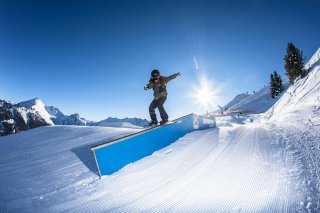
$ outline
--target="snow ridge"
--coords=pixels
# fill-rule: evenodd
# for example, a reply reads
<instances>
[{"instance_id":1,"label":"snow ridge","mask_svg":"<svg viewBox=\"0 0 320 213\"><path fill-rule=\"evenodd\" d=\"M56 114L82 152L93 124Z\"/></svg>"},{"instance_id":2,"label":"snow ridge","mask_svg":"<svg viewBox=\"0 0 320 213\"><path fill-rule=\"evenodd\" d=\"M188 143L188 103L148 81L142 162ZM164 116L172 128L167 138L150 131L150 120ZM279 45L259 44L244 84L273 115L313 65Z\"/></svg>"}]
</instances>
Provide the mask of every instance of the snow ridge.
<instances>
[{"instance_id":1,"label":"snow ridge","mask_svg":"<svg viewBox=\"0 0 320 213\"><path fill-rule=\"evenodd\" d=\"M242 100L236 104L230 107L229 110L238 110L245 111L249 113L263 113L265 112L278 101L282 94L281 94L277 97L273 99L270 94L270 86L266 86L258 91ZM288 88L289 84L289 82L288 81L284 81L284 89Z\"/></svg>"},{"instance_id":2,"label":"snow ridge","mask_svg":"<svg viewBox=\"0 0 320 213\"><path fill-rule=\"evenodd\" d=\"M250 95L245 93L241 93L241 94L236 95L233 100L232 100L227 104L224 106L224 109L228 110L230 108L237 104L243 100L249 97Z\"/></svg>"}]
</instances>

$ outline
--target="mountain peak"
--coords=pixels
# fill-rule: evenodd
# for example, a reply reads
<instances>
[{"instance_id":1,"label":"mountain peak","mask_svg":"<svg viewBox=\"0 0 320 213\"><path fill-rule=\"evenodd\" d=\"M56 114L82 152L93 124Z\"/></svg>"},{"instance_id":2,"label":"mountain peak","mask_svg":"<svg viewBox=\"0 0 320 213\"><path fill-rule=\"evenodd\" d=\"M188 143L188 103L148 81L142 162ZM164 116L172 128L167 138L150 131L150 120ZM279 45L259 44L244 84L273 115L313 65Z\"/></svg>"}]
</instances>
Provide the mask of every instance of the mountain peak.
<instances>
[{"instance_id":1,"label":"mountain peak","mask_svg":"<svg viewBox=\"0 0 320 213\"><path fill-rule=\"evenodd\" d=\"M28 100L29 101L24 101L17 104L17 106L21 107L30 108L34 108L34 106L45 107L45 105L42 100L38 97L36 97L36 98Z\"/></svg>"}]
</instances>

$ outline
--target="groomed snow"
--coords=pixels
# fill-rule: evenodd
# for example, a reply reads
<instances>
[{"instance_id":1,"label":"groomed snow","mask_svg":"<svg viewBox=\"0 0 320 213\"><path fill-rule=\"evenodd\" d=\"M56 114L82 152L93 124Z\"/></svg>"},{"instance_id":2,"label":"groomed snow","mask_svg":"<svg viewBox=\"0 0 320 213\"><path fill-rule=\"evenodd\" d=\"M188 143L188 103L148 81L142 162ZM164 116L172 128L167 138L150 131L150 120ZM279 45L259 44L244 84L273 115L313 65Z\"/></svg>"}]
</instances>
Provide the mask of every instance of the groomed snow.
<instances>
[{"instance_id":1,"label":"groomed snow","mask_svg":"<svg viewBox=\"0 0 320 213\"><path fill-rule=\"evenodd\" d=\"M54 206L58 203L65 201L72 197L74 193L78 191L87 190L87 186L90 182L98 180L94 159L90 151L90 146L123 136L137 131L136 129L97 127L65 126L50 126L33 129L13 135L2 137L0 139L0 212L42 212L48 201L51 200L50 205Z\"/></svg>"},{"instance_id":2,"label":"groomed snow","mask_svg":"<svg viewBox=\"0 0 320 213\"><path fill-rule=\"evenodd\" d=\"M291 127L252 123L247 117L243 117L243 123L239 122L239 118L231 118L218 121L219 128L193 132L180 139L175 143L139 161L129 165L113 175L106 176L99 180L92 156L89 150L89 146L133 132L138 130L119 128L55 126L51 127L43 127L14 135L1 138L0 169L0 200L1 212L141 212L169 211L174 212L205 212L296 212L308 208L315 208L311 189L316 183L306 183L307 175L300 172L309 170L296 157L302 157L286 146L288 142L300 141L302 136L292 133Z\"/></svg>"}]
</instances>

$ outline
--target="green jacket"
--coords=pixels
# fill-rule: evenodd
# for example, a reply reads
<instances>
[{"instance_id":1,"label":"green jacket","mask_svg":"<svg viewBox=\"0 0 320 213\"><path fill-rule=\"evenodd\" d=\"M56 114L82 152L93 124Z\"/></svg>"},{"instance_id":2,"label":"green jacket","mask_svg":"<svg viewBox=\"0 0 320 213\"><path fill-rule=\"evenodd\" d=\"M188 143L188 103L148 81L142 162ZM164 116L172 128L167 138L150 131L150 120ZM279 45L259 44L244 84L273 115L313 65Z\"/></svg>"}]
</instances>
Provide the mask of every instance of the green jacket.
<instances>
[{"instance_id":1,"label":"green jacket","mask_svg":"<svg viewBox=\"0 0 320 213\"><path fill-rule=\"evenodd\" d=\"M154 99L157 100L161 97L167 97L168 92L167 94L166 86L168 82L176 78L179 74L177 73L168 77L162 76L160 76L160 78L158 82L154 82L150 77L149 83L146 86L147 89L151 89L151 87L154 91L153 96L154 94Z\"/></svg>"}]
</instances>

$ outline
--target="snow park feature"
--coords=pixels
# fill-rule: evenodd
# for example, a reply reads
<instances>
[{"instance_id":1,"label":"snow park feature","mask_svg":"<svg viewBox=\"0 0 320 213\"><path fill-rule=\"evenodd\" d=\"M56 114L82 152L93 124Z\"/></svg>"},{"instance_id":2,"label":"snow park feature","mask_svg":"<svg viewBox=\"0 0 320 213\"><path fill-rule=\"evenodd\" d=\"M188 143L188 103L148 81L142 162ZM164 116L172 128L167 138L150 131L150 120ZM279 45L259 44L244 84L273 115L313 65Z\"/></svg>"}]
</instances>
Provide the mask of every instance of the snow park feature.
<instances>
[{"instance_id":1,"label":"snow park feature","mask_svg":"<svg viewBox=\"0 0 320 213\"><path fill-rule=\"evenodd\" d=\"M136 161L146 156L150 155L154 152L163 148L174 142L181 137L190 132L196 130L201 130L216 127L215 118L203 115L190 114L177 119L165 125L152 127L143 131L139 132L95 146L91 148L95 158L100 177L103 175L109 175L121 169L126 165Z\"/></svg>"}]
</instances>

